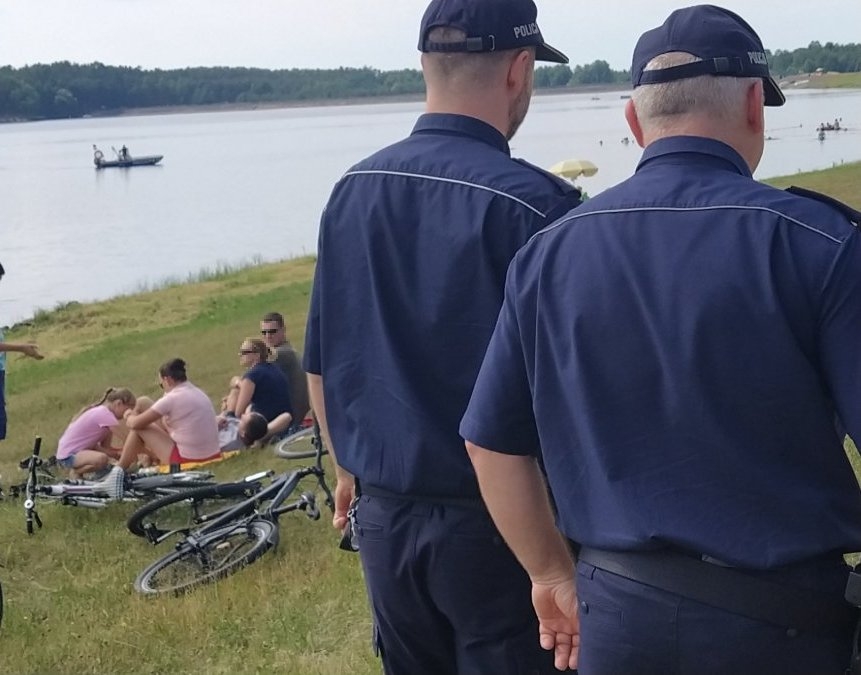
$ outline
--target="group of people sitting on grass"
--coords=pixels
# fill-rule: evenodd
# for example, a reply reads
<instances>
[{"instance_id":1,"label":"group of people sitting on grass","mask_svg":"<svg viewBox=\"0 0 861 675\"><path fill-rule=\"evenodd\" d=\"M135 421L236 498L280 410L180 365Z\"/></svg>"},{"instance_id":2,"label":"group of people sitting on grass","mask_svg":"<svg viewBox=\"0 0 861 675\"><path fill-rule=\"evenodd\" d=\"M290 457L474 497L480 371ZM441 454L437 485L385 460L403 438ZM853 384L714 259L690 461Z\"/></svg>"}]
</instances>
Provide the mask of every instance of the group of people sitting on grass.
<instances>
[{"instance_id":1,"label":"group of people sitting on grass","mask_svg":"<svg viewBox=\"0 0 861 675\"><path fill-rule=\"evenodd\" d=\"M239 361L246 371L231 379L228 393L221 401L221 411L217 414L208 395L189 381L185 361L177 357L160 365L157 381L164 394L155 401L145 396L137 397L127 388L109 388L97 402L81 410L72 420L60 438L57 450L57 463L69 471L71 477L106 474L105 479L110 480L133 466L172 465L218 459L224 451L240 449L276 440L292 432L304 418L309 409L307 386L298 355L286 339L283 318L279 313L269 313L261 321L261 338L246 337L239 347Z\"/></svg>"}]
</instances>

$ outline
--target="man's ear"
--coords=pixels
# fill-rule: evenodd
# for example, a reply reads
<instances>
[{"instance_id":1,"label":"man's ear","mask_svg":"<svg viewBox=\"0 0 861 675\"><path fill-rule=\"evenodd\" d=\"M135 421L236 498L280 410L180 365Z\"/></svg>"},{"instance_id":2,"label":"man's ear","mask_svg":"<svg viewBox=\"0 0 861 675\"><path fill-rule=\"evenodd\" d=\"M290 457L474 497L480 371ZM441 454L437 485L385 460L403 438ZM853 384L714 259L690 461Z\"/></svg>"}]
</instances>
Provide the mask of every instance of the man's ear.
<instances>
[{"instance_id":1,"label":"man's ear","mask_svg":"<svg viewBox=\"0 0 861 675\"><path fill-rule=\"evenodd\" d=\"M625 110L625 117L629 127L636 141L641 148L645 148L643 132L637 114L636 109L634 105L633 100L629 99L626 103Z\"/></svg>"},{"instance_id":2,"label":"man's ear","mask_svg":"<svg viewBox=\"0 0 861 675\"><path fill-rule=\"evenodd\" d=\"M765 123L764 116L764 85L761 79L751 84L747 91L746 102L747 124L751 131L758 134L764 132L764 127Z\"/></svg>"},{"instance_id":3,"label":"man's ear","mask_svg":"<svg viewBox=\"0 0 861 675\"><path fill-rule=\"evenodd\" d=\"M534 59L531 52L526 49L521 49L510 62L507 74L507 86L510 91L520 92L529 75L529 71L534 68Z\"/></svg>"}]
</instances>

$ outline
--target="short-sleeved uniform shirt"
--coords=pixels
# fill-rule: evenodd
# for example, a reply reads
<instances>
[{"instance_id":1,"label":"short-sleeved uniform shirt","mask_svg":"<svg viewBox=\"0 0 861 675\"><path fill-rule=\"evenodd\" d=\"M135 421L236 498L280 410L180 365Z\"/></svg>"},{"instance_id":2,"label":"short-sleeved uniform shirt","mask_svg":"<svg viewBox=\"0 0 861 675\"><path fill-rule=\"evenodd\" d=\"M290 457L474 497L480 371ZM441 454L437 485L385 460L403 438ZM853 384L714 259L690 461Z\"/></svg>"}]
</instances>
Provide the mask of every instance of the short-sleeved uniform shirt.
<instances>
[{"instance_id":1,"label":"short-sleeved uniform shirt","mask_svg":"<svg viewBox=\"0 0 861 675\"><path fill-rule=\"evenodd\" d=\"M152 408L161 414L170 436L179 450L182 457L188 459L197 459L208 458L218 451L219 445L217 422L213 404L205 393L190 382L184 382L177 385L152 404Z\"/></svg>"},{"instance_id":2,"label":"short-sleeved uniform shirt","mask_svg":"<svg viewBox=\"0 0 861 675\"><path fill-rule=\"evenodd\" d=\"M273 363L267 362L262 362L254 365L243 375L243 379L247 379L256 384L251 399L251 406L254 411L264 416L270 422L283 413L292 413L289 382L279 367Z\"/></svg>"},{"instance_id":3,"label":"short-sleeved uniform shirt","mask_svg":"<svg viewBox=\"0 0 861 675\"><path fill-rule=\"evenodd\" d=\"M478 497L477 482L457 430L500 307L506 270L515 252L541 228L579 202L579 193L569 184L537 168L511 158L507 141L495 128L474 118L449 114L427 114L420 117L410 136L352 167L335 186L321 221L317 264L305 344L305 370L323 376L328 423L340 464L365 484L402 494L467 497Z\"/></svg>"},{"instance_id":4,"label":"short-sleeved uniform shirt","mask_svg":"<svg viewBox=\"0 0 861 675\"><path fill-rule=\"evenodd\" d=\"M534 238L517 256L508 274L505 303L461 428L463 437L481 446L512 454L535 453L539 443L565 535L583 544L603 549L634 550L669 545L712 556L738 566L766 569L834 551L861 551L861 493L846 458L834 420L841 419L851 437L861 440L861 241L857 228L835 207L757 183L741 157L725 144L704 138L674 137L650 144L632 178L593 198Z\"/></svg>"}]
</instances>

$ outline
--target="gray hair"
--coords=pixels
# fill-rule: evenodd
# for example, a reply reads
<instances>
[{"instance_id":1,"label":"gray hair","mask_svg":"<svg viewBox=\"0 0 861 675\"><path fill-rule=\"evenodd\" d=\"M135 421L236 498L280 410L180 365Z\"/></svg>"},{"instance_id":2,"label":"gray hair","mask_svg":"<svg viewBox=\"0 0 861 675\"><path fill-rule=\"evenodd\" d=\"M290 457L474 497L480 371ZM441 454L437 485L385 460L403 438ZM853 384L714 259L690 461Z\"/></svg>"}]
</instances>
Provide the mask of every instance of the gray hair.
<instances>
[{"instance_id":1,"label":"gray hair","mask_svg":"<svg viewBox=\"0 0 861 675\"><path fill-rule=\"evenodd\" d=\"M750 85L760 79L704 75L663 83L640 85L633 90L632 97L640 123L653 129L664 130L674 122L673 117L692 114L705 115L718 122L728 122L736 115ZM669 52L656 57L647 64L645 70L656 70L703 60L687 52Z\"/></svg>"}]
</instances>

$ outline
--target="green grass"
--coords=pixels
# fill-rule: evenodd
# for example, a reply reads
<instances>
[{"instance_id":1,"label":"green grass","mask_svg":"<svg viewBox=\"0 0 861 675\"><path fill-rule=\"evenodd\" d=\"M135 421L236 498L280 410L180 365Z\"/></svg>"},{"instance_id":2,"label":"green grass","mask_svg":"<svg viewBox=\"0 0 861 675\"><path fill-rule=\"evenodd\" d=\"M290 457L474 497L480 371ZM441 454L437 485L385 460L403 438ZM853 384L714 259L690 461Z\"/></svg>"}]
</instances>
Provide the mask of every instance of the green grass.
<instances>
[{"instance_id":1,"label":"green grass","mask_svg":"<svg viewBox=\"0 0 861 675\"><path fill-rule=\"evenodd\" d=\"M793 185L824 193L829 195L851 206L857 210L861 210L861 165L860 161L841 165L828 170L802 173L770 179L765 181L776 187L783 188Z\"/></svg>"},{"instance_id":2,"label":"green grass","mask_svg":"<svg viewBox=\"0 0 861 675\"><path fill-rule=\"evenodd\" d=\"M337 536L325 516L317 523L293 513L282 517L280 550L224 581L181 598L145 599L135 595L131 582L144 567L165 552L169 542L157 549L130 535L123 525L134 504L116 504L101 512L43 503L39 510L45 526L31 537L25 535L22 502L8 499L0 503L0 573L6 598L6 613L0 633L0 673L32 674L77 673L295 673L300 674L377 673L380 668L370 649L370 623L358 557L337 550ZM285 314L289 334L301 348L314 260L302 259L196 276L193 282L92 304L69 303L10 330L9 341L36 340L47 357L43 362L9 356L7 381L9 438L0 444L0 484L4 489L25 477L16 462L28 454L36 433L44 437L44 452L50 454L70 417L110 385L129 386L136 394L159 395L154 374L159 364L176 355L187 360L191 379L218 400L239 367L235 350L244 336L255 334L261 314L275 309ZM777 185L794 184L825 191L860 208L857 186L861 177L861 163L770 181ZM218 477L231 480L267 467L280 471L291 465L265 450L253 450L214 466Z\"/></svg>"},{"instance_id":3,"label":"green grass","mask_svg":"<svg viewBox=\"0 0 861 675\"><path fill-rule=\"evenodd\" d=\"M370 624L358 558L337 549L338 536L325 513L317 523L295 513L281 518L281 548L229 579L182 598L147 599L136 596L131 586L136 575L171 546L153 547L127 533L123 523L135 505L121 503L99 511L45 504L38 508L45 527L30 537L25 534L22 502L8 499L0 504L0 573L6 598L6 613L0 633L0 672L5 673L330 673L376 673L380 668L369 647ZM108 384L130 386L135 393L158 396L155 374L158 364L177 354L187 360L191 379L217 400L239 368L235 352L243 337L255 334L261 314L275 309L284 312L289 334L301 347L314 259L306 258L209 276L203 281L87 305L69 304L52 312L43 312L11 331L8 340L36 339L47 358L41 362L10 356L7 381L9 436L0 446L0 483L7 493L9 484L25 479L16 462L28 454L36 433L44 438L43 452L50 454L70 417L82 406L96 399ZM269 450L252 450L215 467L218 477L230 480L267 467L280 471L303 464L276 459Z\"/></svg>"}]
</instances>

